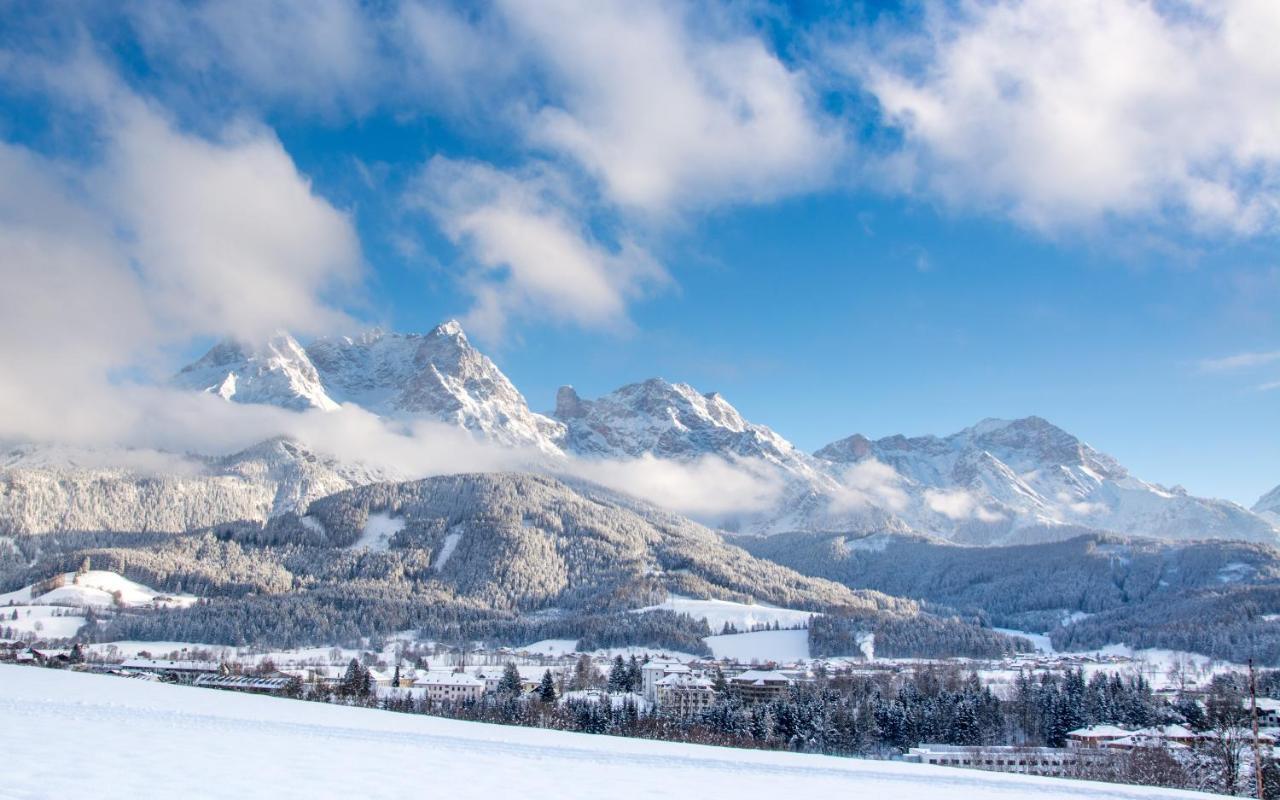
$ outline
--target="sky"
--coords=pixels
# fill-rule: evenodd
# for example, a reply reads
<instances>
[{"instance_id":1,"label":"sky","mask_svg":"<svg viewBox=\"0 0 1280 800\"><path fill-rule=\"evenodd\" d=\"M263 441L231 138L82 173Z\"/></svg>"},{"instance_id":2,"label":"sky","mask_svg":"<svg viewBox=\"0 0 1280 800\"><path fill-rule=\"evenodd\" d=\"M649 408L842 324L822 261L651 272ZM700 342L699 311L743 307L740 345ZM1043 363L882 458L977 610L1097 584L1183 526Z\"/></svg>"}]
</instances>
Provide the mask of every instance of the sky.
<instances>
[{"instance_id":1,"label":"sky","mask_svg":"<svg viewBox=\"0 0 1280 800\"><path fill-rule=\"evenodd\" d=\"M1279 482L1280 120L1280 6L1269 0L890 3L627 3L302 0L84 3L59 1L10 4L0 22L0 371L0 436L91 439L135 404L119 390L161 380L222 336L254 340L282 327L304 339L371 327L421 332L454 317L539 409L549 409L561 383L589 398L652 375L720 392L744 413L810 451L845 435L948 434L986 417L1043 416L1109 453L1144 478L1248 504Z\"/></svg>"}]
</instances>

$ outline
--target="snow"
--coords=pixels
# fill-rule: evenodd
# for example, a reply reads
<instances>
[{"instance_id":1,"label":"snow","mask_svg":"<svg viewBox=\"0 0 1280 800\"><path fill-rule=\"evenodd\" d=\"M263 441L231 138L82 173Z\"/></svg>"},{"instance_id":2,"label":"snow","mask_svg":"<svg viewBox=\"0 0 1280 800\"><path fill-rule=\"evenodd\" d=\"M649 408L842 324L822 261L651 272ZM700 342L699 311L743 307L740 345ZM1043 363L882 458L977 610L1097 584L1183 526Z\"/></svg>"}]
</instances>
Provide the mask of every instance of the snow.
<instances>
[{"instance_id":1,"label":"snow","mask_svg":"<svg viewBox=\"0 0 1280 800\"><path fill-rule=\"evenodd\" d=\"M98 570L91 570L83 574L67 572L62 575L63 585L36 596L34 584L0 596L0 607L12 604L37 604L103 608L116 606L115 592L120 594L120 604L127 606L155 605L185 607L193 604L199 599L194 596L163 593L130 580L115 572Z\"/></svg>"},{"instance_id":2,"label":"snow","mask_svg":"<svg viewBox=\"0 0 1280 800\"><path fill-rule=\"evenodd\" d=\"M693 617L706 619L713 632L722 630L726 621L739 629L748 629L759 624L772 624L776 622L783 627L806 625L815 612L782 608L761 604L746 604L714 599L704 600L672 595L663 604L637 609L635 613L661 609L688 614Z\"/></svg>"},{"instance_id":3,"label":"snow","mask_svg":"<svg viewBox=\"0 0 1280 800\"><path fill-rule=\"evenodd\" d=\"M375 512L369 514L364 528L359 538L350 548L355 550L362 549L378 552L388 551L390 538L404 528L406 523L405 518L396 518L385 512Z\"/></svg>"},{"instance_id":4,"label":"snow","mask_svg":"<svg viewBox=\"0 0 1280 800\"><path fill-rule=\"evenodd\" d=\"M1038 652L1048 654L1056 653L1048 634L1037 634L1025 631L1003 628L993 628L994 631L1008 635L1013 636L1021 637L1029 640Z\"/></svg>"},{"instance_id":5,"label":"snow","mask_svg":"<svg viewBox=\"0 0 1280 800\"><path fill-rule=\"evenodd\" d=\"M12 628L19 639L28 640L33 637L43 639L56 639L72 637L85 623L85 616L72 612L64 606L34 605L9 607L5 605L0 607L0 628ZM10 618L16 611L17 619Z\"/></svg>"},{"instance_id":6,"label":"snow","mask_svg":"<svg viewBox=\"0 0 1280 800\"><path fill-rule=\"evenodd\" d=\"M700 656L664 648L641 646L628 646L597 649L587 654L599 658L611 658L621 655L624 659L633 656L640 658L647 656L662 657L684 662L697 660ZM576 639L549 639L514 648L517 652L556 657L578 653Z\"/></svg>"},{"instance_id":7,"label":"snow","mask_svg":"<svg viewBox=\"0 0 1280 800\"><path fill-rule=\"evenodd\" d=\"M481 724L28 667L0 666L0 751L6 755L3 793L12 798L78 797L131 800L157 795L157 787L184 787L207 799L269 796L281 800L333 797L398 798L420 793L424 785L450 798L553 797L569 800L601 797L602 787L623 787L636 798L711 797L756 798L873 796L920 800L992 800L1092 798L1115 800L1210 797L1156 788L1099 784L900 763L712 747Z\"/></svg>"},{"instance_id":8,"label":"snow","mask_svg":"<svg viewBox=\"0 0 1280 800\"><path fill-rule=\"evenodd\" d=\"M716 658L726 658L746 662L754 660L788 663L809 659L808 630L780 630L711 636L704 639Z\"/></svg>"},{"instance_id":9,"label":"snow","mask_svg":"<svg viewBox=\"0 0 1280 800\"><path fill-rule=\"evenodd\" d=\"M461 532L451 532L446 535L443 543L433 565L434 569L438 571L447 563L453 554L461 538Z\"/></svg>"}]
</instances>

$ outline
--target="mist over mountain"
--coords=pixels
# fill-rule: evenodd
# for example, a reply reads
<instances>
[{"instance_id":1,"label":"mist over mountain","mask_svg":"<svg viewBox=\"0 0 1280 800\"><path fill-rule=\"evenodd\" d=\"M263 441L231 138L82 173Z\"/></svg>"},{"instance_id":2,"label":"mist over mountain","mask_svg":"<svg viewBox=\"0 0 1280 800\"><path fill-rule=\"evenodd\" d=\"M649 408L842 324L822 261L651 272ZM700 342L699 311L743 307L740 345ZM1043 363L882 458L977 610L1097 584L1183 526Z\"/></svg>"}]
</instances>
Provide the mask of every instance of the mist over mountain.
<instances>
[{"instance_id":1,"label":"mist over mountain","mask_svg":"<svg viewBox=\"0 0 1280 800\"><path fill-rule=\"evenodd\" d=\"M502 463L506 451L538 454L536 459L511 460L511 467L592 480L698 516L702 521L731 533L770 534L793 531L927 534L958 542L983 545L1059 540L1091 531L1180 540L1215 538L1275 542L1278 533L1273 508L1263 498L1256 511L1141 480L1105 453L1043 419L987 420L949 436L845 437L809 455L770 428L746 419L723 395L652 377L590 400L564 385L550 414L538 414L494 362L471 344L458 322L449 321L422 335L373 330L353 337L320 338L305 346L283 331L256 345L226 340L174 376L172 385L239 404L323 415L357 407L393 429L426 420L464 431ZM99 454L93 467L58 455L59 449L27 445L1 472L0 521L10 531L28 533L75 529L137 530L182 530L244 520L259 524L330 494L372 482L416 477L399 465L330 456L309 442L274 440L229 457L181 454L184 475L113 467L110 453ZM719 500L709 505L686 497L690 490ZM432 472L450 472L446 457Z\"/></svg>"}]
</instances>

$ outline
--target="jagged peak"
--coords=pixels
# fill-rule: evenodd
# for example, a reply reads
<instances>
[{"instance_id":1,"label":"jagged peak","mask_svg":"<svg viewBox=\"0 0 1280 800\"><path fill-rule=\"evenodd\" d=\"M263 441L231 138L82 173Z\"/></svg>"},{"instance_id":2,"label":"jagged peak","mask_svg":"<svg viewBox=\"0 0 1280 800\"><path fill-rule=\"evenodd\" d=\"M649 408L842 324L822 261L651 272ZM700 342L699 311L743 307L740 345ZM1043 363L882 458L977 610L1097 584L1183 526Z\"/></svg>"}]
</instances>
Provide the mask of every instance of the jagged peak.
<instances>
[{"instance_id":1,"label":"jagged peak","mask_svg":"<svg viewBox=\"0 0 1280 800\"><path fill-rule=\"evenodd\" d=\"M452 318L436 326L430 334L457 338L466 342L467 338L462 326L458 320Z\"/></svg>"}]
</instances>

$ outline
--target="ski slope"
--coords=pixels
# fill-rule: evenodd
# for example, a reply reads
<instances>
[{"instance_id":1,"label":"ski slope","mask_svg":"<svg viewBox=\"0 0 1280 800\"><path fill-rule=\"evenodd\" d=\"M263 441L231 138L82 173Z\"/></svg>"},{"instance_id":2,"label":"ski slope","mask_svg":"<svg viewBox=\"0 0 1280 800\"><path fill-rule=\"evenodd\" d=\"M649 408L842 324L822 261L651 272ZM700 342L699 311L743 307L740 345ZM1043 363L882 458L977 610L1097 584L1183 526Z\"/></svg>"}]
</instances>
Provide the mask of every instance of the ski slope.
<instances>
[{"instance_id":1,"label":"ski slope","mask_svg":"<svg viewBox=\"0 0 1280 800\"><path fill-rule=\"evenodd\" d=\"M0 750L6 762L0 792L6 798L86 797L129 800L169 793L202 798L270 797L279 800L333 797L400 798L428 794L459 800L513 796L565 800L602 797L613 786L632 798L720 797L736 799L803 797L876 797L915 800L992 800L1092 798L1111 800L1212 797L1177 791L1007 775L920 765L708 747L462 722L30 667L0 666Z\"/></svg>"}]
</instances>

